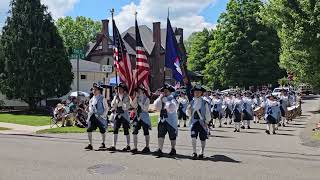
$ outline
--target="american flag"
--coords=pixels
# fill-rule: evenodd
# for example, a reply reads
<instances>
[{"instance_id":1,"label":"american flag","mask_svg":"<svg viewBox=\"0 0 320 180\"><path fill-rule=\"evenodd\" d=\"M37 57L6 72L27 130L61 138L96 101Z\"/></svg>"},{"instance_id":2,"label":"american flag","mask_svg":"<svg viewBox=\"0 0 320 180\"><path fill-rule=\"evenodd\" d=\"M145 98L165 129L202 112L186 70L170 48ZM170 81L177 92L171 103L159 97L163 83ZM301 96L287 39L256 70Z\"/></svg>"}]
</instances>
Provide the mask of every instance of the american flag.
<instances>
[{"instance_id":1,"label":"american flag","mask_svg":"<svg viewBox=\"0 0 320 180\"><path fill-rule=\"evenodd\" d=\"M135 82L133 76L133 72L131 62L128 54L123 41L114 20L113 21L113 34L114 50L114 54L116 70L119 74L120 78L120 81L126 84L128 88L130 97L131 95L132 97L134 92Z\"/></svg>"},{"instance_id":2,"label":"american flag","mask_svg":"<svg viewBox=\"0 0 320 180\"><path fill-rule=\"evenodd\" d=\"M136 70L137 68L136 75L136 87L142 86L147 90L147 94L150 95L149 76L150 72L150 68L146 54L145 47L144 49L140 34L138 24L136 19L135 23L136 39Z\"/></svg>"}]
</instances>

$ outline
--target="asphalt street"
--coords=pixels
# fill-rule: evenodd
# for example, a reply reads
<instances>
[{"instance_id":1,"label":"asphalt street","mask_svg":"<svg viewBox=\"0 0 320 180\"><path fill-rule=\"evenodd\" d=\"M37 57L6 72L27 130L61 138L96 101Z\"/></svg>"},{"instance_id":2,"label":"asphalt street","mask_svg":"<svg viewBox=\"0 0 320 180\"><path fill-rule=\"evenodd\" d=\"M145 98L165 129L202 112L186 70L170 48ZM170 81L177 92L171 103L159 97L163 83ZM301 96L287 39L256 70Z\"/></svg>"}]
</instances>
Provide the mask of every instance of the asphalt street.
<instances>
[{"instance_id":1,"label":"asphalt street","mask_svg":"<svg viewBox=\"0 0 320 180\"><path fill-rule=\"evenodd\" d=\"M304 146L300 136L305 127L312 116L312 112L320 109L320 96L313 96L303 102L303 116L295 120L286 127L280 127L277 135L268 135L264 132L265 124L253 124L250 130L246 129L239 133L234 133L232 124L222 128L216 128L208 141L204 160L191 160L192 148L188 129L181 129L177 142L177 156L158 158L152 155L132 154L127 152L87 151L83 149L87 144L86 134L24 135L10 135L0 134L0 180L101 180L105 179L112 180L161 180L178 180L183 179L190 180L194 179L201 180L252 180L320 180L320 148ZM157 149L156 129L151 132L151 150ZM97 148L100 144L100 134L94 133L94 147ZM125 147L125 137L120 133L118 149ZM107 134L107 146L111 146L113 139L112 134ZM144 139L141 133L139 139L139 148L143 149ZM164 152L170 152L169 142L167 138Z\"/></svg>"}]
</instances>

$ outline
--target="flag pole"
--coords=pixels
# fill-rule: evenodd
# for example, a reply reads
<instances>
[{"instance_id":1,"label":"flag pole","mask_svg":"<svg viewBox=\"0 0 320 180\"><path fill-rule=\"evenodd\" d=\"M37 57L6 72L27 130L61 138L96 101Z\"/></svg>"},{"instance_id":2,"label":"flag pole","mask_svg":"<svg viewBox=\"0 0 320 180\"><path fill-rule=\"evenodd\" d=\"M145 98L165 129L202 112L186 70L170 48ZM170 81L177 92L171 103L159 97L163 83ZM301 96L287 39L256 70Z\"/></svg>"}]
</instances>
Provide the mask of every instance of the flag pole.
<instances>
[{"instance_id":1,"label":"flag pole","mask_svg":"<svg viewBox=\"0 0 320 180\"><path fill-rule=\"evenodd\" d=\"M163 75L163 85L165 85L166 79L166 73L165 75L166 67L164 62ZM168 6L167 19L169 19L170 12L170 8ZM167 22L168 24L168 21ZM167 39L166 40L167 42Z\"/></svg>"},{"instance_id":2,"label":"flag pole","mask_svg":"<svg viewBox=\"0 0 320 180\"><path fill-rule=\"evenodd\" d=\"M114 22L114 13L115 11L113 7L110 12L112 16L112 20L113 30L113 41L115 44L115 38L114 25L113 20ZM116 86L118 86L118 80L117 67L115 68L116 80ZM115 59L114 59L116 62L116 59L114 56ZM118 87L117 90L118 92ZM115 62L114 64L116 64Z\"/></svg>"},{"instance_id":3,"label":"flag pole","mask_svg":"<svg viewBox=\"0 0 320 180\"><path fill-rule=\"evenodd\" d=\"M136 58L135 71L136 69L135 74L136 77L135 78L136 84L138 80L137 65L137 60ZM137 28L139 28L137 22L137 17L138 13L136 10L134 16L135 14L135 27L137 25L136 29ZM137 44L136 46L136 54L137 52ZM137 37L137 30L135 33ZM137 43L137 38L136 41ZM137 53L136 56L137 58Z\"/></svg>"}]
</instances>

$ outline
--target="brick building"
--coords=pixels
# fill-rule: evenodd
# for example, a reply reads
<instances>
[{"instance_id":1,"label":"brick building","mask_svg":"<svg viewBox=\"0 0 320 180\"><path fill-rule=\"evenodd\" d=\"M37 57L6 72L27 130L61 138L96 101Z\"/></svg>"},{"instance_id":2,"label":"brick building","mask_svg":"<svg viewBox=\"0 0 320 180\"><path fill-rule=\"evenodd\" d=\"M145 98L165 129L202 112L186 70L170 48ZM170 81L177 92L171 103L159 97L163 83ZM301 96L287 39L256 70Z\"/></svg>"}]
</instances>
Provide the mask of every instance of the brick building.
<instances>
[{"instance_id":1,"label":"brick building","mask_svg":"<svg viewBox=\"0 0 320 180\"><path fill-rule=\"evenodd\" d=\"M166 29L161 29L161 26L160 22L154 22L152 29L144 25L139 26L140 33L143 44L147 52L147 55L151 69L150 84L151 90L154 91L158 89L163 85L164 77L165 50L166 44ZM92 42L88 44L88 49L86 55L87 60L99 63L103 65L113 65L114 61L113 57L112 42L112 38L109 32L109 20L102 20L103 27L101 33L97 34L96 42ZM133 67L135 66L135 28L136 27L132 26L122 33L122 37L125 45L130 56L132 61ZM187 57L186 52L183 41L183 28L174 28L175 35L180 48L182 61L186 62ZM165 81L171 84L174 84L174 80L172 78L171 70L167 69L165 71ZM114 71L113 73L106 75L106 84L108 84L108 81L115 76Z\"/></svg>"}]
</instances>

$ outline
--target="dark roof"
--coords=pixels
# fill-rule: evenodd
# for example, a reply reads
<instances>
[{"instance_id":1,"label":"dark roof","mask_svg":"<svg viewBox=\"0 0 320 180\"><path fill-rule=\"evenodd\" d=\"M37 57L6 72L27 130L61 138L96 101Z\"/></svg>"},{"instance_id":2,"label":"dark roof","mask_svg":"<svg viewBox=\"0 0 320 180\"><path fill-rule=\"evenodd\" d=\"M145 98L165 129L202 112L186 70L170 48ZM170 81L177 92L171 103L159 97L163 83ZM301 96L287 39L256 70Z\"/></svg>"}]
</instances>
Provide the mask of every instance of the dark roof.
<instances>
[{"instance_id":1,"label":"dark roof","mask_svg":"<svg viewBox=\"0 0 320 180\"><path fill-rule=\"evenodd\" d=\"M200 77L200 78L205 76L200 73L196 71L189 71L188 69L188 75L191 77Z\"/></svg>"},{"instance_id":2,"label":"dark roof","mask_svg":"<svg viewBox=\"0 0 320 180\"><path fill-rule=\"evenodd\" d=\"M149 54L151 54L153 50L155 43L153 41L153 33L151 29L145 25L141 25L140 27L139 25L139 30L141 35L141 39L144 46L144 47L148 53ZM128 33L135 41L135 26L133 26L129 28L129 29L122 33L122 37L124 38ZM134 52L131 52L132 46L131 48L127 47L128 43L125 43L129 54L135 54L135 52L133 48L133 50Z\"/></svg>"}]
</instances>

